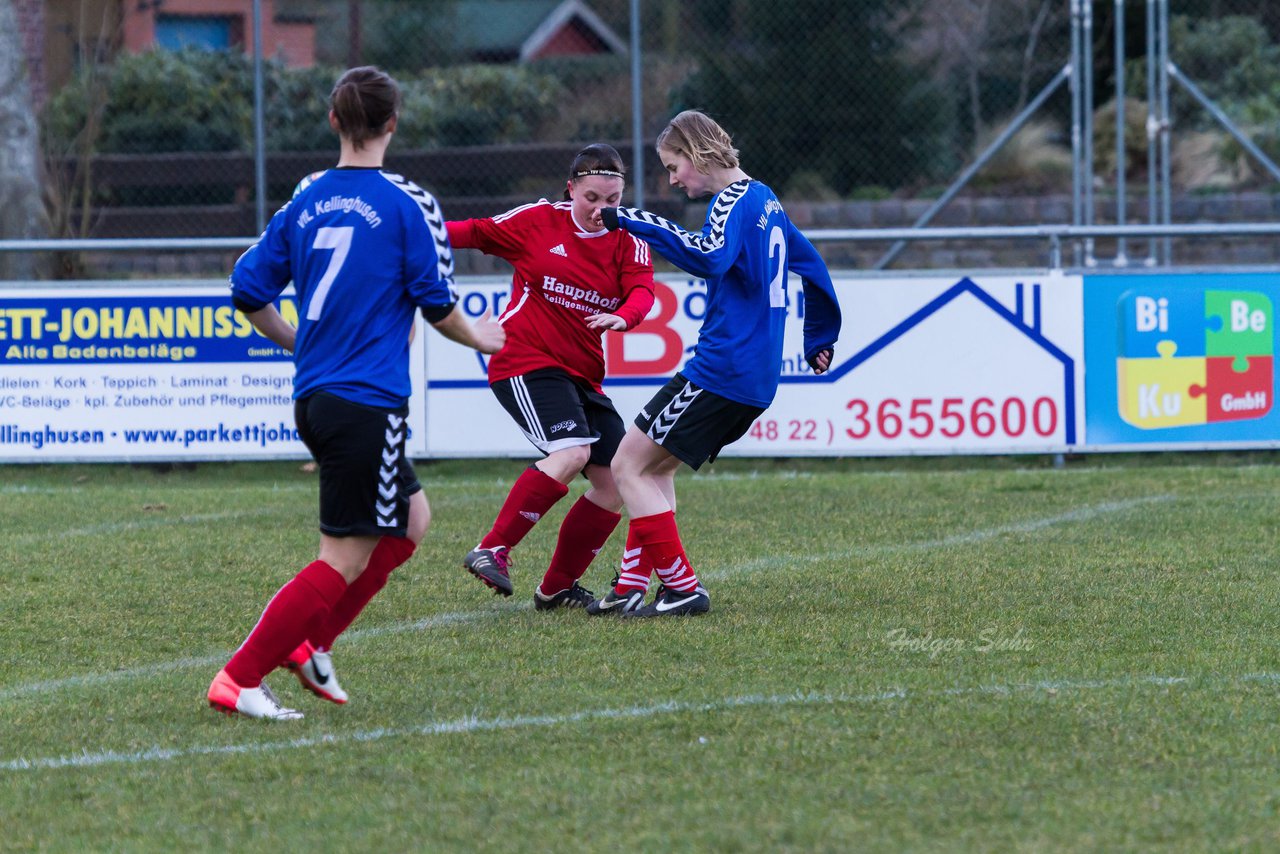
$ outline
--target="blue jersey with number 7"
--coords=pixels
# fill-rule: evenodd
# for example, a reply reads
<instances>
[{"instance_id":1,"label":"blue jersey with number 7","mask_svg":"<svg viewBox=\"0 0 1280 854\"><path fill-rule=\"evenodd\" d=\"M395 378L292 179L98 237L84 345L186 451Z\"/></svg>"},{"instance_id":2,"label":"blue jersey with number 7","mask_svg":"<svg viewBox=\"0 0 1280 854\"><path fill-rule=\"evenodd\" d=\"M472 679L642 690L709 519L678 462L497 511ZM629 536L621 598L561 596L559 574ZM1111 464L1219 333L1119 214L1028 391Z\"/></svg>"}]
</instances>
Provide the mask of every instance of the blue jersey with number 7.
<instances>
[{"instance_id":1,"label":"blue jersey with number 7","mask_svg":"<svg viewBox=\"0 0 1280 854\"><path fill-rule=\"evenodd\" d=\"M617 207L618 226L649 242L653 249L683 270L706 279L709 299L694 354L680 371L690 381L728 399L766 409L775 397L781 371L784 327L789 299L786 288L788 268L801 276L805 295L804 346L806 359L835 344L841 325L841 314L829 273L813 245L794 227L772 190L759 181L743 180L729 185L709 202L706 223L697 235L647 211Z\"/></svg>"},{"instance_id":2,"label":"blue jersey with number 7","mask_svg":"<svg viewBox=\"0 0 1280 854\"><path fill-rule=\"evenodd\" d=\"M452 278L454 266L442 212L432 195L401 176L370 168L335 168L309 176L299 184L292 199L276 213L257 242L239 258L230 277L233 303L244 312L256 311L275 301L292 280L299 300L293 398L300 399L322 390L355 403L383 407L402 406L411 393L408 365L409 336L416 306L432 310L435 316L458 301Z\"/></svg>"}]
</instances>

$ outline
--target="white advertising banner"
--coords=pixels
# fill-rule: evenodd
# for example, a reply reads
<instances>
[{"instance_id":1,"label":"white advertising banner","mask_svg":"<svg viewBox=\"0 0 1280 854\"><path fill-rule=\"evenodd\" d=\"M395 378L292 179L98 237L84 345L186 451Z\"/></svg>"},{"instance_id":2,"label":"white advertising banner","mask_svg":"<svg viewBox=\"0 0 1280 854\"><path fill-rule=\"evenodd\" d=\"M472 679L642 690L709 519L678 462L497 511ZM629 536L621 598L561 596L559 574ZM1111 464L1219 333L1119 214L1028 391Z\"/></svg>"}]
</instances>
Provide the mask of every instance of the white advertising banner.
<instances>
[{"instance_id":1,"label":"white advertising banner","mask_svg":"<svg viewBox=\"0 0 1280 854\"><path fill-rule=\"evenodd\" d=\"M26 289L0 293L0 462L20 462L280 458L304 458L310 456L296 433L291 400L294 369L291 356L257 333L230 304L227 287L135 285L54 290ZM426 436L420 427L424 407L426 335L419 328L411 356L412 396L408 453L426 455ZM277 304L286 320L296 319L296 303L289 291Z\"/></svg>"},{"instance_id":2,"label":"white advertising banner","mask_svg":"<svg viewBox=\"0 0 1280 854\"><path fill-rule=\"evenodd\" d=\"M874 278L840 275L835 281L845 320L831 371L815 377L803 357L804 296L794 276L788 286L788 327L781 367L782 381L775 403L725 455L762 456L1059 452L1084 444L1082 277L1046 272L1041 274L955 277ZM449 457L537 454L488 390L483 359L432 334L428 344L427 455ZM705 307L705 282L662 274L658 281L656 305L645 322L630 333L606 335L608 376L604 387L627 422L692 353ZM510 295L509 279L461 280L462 307L471 317L504 308Z\"/></svg>"},{"instance_id":3,"label":"white advertising banner","mask_svg":"<svg viewBox=\"0 0 1280 854\"><path fill-rule=\"evenodd\" d=\"M725 455L876 455L930 453L1056 452L1084 446L1082 278L1047 273L1029 275L875 278L843 274L835 281L845 320L832 371L815 378L802 356L803 295L795 279L789 283L789 323L776 402ZM0 292L0 462L306 458L292 416L292 361L231 308L225 285L194 286L175 283L15 290ZM409 453L414 457L538 456L487 388L485 358L445 339L420 322L412 348ZM605 388L628 421L692 353L705 308L706 284L694 278L660 275L655 308L635 331L605 336L609 376ZM505 308L511 292L509 278L461 279L461 307L471 317ZM297 315L295 302L287 294L278 305L286 318Z\"/></svg>"}]
</instances>

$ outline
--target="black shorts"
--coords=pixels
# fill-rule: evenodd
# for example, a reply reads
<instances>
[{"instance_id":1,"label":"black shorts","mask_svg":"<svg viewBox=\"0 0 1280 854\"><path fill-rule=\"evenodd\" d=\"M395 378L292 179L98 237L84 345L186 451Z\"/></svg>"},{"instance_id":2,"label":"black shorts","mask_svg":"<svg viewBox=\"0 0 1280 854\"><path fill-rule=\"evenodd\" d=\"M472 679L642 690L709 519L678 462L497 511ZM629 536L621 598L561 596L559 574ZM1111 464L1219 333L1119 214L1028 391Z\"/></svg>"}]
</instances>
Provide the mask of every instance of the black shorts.
<instances>
[{"instance_id":1,"label":"black shorts","mask_svg":"<svg viewBox=\"0 0 1280 854\"><path fill-rule=\"evenodd\" d=\"M707 460L714 462L720 450L743 436L765 409L730 400L689 382L681 373L677 373L641 410L635 420L636 426L669 453L696 470Z\"/></svg>"},{"instance_id":2,"label":"black shorts","mask_svg":"<svg viewBox=\"0 0 1280 854\"><path fill-rule=\"evenodd\" d=\"M331 536L406 536L409 497L422 489L411 464L405 454L407 406L395 409L386 409L357 404L327 393L321 392L294 402L295 419L300 436L318 463L320 484L320 531Z\"/></svg>"},{"instance_id":3,"label":"black shorts","mask_svg":"<svg viewBox=\"0 0 1280 854\"><path fill-rule=\"evenodd\" d=\"M545 455L564 448L591 444L589 464L609 466L625 431L624 423L608 397L559 369L552 368L539 370L493 383L491 387L497 399L535 447Z\"/></svg>"}]
</instances>

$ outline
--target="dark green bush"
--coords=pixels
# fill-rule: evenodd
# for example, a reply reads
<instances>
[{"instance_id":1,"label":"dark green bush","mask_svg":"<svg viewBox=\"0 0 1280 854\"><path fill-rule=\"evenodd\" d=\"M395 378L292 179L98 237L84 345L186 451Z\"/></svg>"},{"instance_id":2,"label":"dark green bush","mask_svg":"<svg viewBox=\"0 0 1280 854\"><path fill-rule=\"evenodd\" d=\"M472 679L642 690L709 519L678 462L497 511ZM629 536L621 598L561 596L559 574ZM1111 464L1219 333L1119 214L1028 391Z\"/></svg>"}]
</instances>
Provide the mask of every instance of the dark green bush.
<instances>
[{"instance_id":1,"label":"dark green bush","mask_svg":"<svg viewBox=\"0 0 1280 854\"><path fill-rule=\"evenodd\" d=\"M44 134L52 151L67 151L88 125L90 108L100 112L93 150L99 153L146 153L196 151L250 151L253 143L253 75L251 62L238 52L155 51L120 56L112 66L81 75L51 99L43 117ZM554 77L520 66L470 65L436 69L398 78L405 96L396 146L410 148L525 142L534 139L540 127L554 118L563 89ZM336 142L327 122L328 94L342 69L327 67L292 69L272 60L265 64L265 133L268 150L297 151L336 149Z\"/></svg>"}]
</instances>

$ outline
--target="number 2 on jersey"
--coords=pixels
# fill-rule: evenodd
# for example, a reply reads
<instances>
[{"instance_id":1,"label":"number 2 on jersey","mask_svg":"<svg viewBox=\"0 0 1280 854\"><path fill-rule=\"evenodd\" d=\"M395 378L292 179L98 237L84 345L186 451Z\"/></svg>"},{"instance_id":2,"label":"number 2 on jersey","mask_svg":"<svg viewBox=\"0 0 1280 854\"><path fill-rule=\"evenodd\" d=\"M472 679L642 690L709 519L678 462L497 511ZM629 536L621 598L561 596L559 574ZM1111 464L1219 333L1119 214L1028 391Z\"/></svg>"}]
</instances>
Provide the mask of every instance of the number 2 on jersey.
<instances>
[{"instance_id":1,"label":"number 2 on jersey","mask_svg":"<svg viewBox=\"0 0 1280 854\"><path fill-rule=\"evenodd\" d=\"M770 283L769 290L770 308L786 308L786 282L787 276L786 253L787 247L785 237L780 227L774 225L769 234L769 258L773 258L776 252L778 259L777 271Z\"/></svg>"},{"instance_id":2,"label":"number 2 on jersey","mask_svg":"<svg viewBox=\"0 0 1280 854\"><path fill-rule=\"evenodd\" d=\"M317 230L313 249L333 249L329 263L310 300L306 314L307 320L316 320L320 317L327 295L342 267L350 249L354 227L322 227Z\"/></svg>"}]
</instances>

